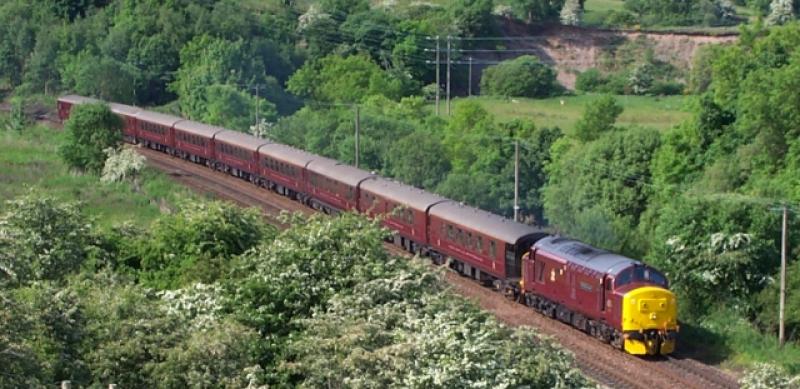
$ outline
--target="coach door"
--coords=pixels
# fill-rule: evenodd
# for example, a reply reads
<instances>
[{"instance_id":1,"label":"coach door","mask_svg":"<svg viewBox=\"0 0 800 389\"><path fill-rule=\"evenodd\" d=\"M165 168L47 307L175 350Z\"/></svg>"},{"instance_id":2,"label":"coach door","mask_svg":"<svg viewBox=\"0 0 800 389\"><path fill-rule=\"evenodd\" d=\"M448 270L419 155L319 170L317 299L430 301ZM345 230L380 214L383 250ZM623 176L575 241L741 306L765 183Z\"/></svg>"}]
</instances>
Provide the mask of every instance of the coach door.
<instances>
[{"instance_id":1,"label":"coach door","mask_svg":"<svg viewBox=\"0 0 800 389\"><path fill-rule=\"evenodd\" d=\"M521 274L521 270L520 261L516 254L516 246L514 245L506 244L505 259L505 267L506 277L511 278L519 278Z\"/></svg>"}]
</instances>

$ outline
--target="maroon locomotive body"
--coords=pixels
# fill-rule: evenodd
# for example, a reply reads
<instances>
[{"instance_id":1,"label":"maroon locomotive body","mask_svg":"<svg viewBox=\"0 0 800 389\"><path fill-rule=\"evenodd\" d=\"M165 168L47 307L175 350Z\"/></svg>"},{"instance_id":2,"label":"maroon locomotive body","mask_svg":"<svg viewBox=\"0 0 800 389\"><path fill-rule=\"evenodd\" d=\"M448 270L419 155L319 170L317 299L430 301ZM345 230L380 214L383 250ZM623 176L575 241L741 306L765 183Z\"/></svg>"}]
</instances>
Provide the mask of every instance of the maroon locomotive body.
<instances>
[{"instance_id":1,"label":"maroon locomotive body","mask_svg":"<svg viewBox=\"0 0 800 389\"><path fill-rule=\"evenodd\" d=\"M300 201L326 213L355 211L380 220L393 233L395 243L412 252L429 256L437 263L445 263L456 272L493 286L543 314L559 319L633 354L670 354L674 348L677 326L675 297L667 288L666 279L658 272L640 262L570 239L550 235L539 229L399 183L333 160L246 134L120 104L109 104L112 111L123 119L125 140L221 170ZM98 103L95 99L71 95L58 99L59 118L66 120L75 104Z\"/></svg>"}]
</instances>

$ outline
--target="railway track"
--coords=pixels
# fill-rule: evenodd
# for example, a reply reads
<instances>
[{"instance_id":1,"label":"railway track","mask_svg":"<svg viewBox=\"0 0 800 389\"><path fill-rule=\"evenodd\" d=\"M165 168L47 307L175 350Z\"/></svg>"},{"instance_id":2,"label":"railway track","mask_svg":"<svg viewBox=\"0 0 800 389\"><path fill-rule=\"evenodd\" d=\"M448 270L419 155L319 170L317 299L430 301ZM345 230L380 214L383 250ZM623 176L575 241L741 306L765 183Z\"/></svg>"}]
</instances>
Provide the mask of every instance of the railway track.
<instances>
[{"instance_id":1,"label":"railway track","mask_svg":"<svg viewBox=\"0 0 800 389\"><path fill-rule=\"evenodd\" d=\"M550 337L574 354L579 368L588 376L603 386L618 388L681 388L716 389L739 388L736 378L723 371L677 354L677 357L641 358L625 354L561 322L545 317L522 305L508 300L501 294L452 272L445 272L444 279L454 292L473 301L483 309L491 313L500 321L512 326L529 326ZM315 211L292 200L221 172L216 171L151 150L137 147L137 151L146 157L149 165L168 174L178 181L195 190L245 206L253 206L261 209L270 222L286 227L276 217L281 211L298 212L309 215ZM404 250L389 244L386 249L395 254L408 255Z\"/></svg>"}]
</instances>

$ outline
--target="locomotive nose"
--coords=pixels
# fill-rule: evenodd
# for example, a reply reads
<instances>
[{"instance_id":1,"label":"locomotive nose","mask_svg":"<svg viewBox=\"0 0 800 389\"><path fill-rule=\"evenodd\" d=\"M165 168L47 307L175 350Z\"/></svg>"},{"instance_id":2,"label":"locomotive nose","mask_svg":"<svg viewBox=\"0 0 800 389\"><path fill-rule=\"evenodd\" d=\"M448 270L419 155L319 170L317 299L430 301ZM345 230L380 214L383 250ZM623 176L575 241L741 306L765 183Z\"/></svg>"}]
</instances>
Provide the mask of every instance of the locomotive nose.
<instances>
[{"instance_id":1,"label":"locomotive nose","mask_svg":"<svg viewBox=\"0 0 800 389\"><path fill-rule=\"evenodd\" d=\"M669 354L674 350L676 333L678 328L677 323L677 308L675 296L671 291L659 287L647 286L634 289L625 294L623 298L622 321L624 344L625 350L631 354L642 355Z\"/></svg>"}]
</instances>

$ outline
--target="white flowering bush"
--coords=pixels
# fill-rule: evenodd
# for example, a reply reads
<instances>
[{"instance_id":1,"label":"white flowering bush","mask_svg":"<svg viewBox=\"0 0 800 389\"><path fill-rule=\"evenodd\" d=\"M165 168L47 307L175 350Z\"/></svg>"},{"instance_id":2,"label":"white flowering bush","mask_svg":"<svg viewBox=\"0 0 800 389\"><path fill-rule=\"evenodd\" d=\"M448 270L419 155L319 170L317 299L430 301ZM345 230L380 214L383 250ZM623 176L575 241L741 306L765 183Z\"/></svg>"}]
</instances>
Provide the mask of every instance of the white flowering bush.
<instances>
[{"instance_id":1,"label":"white flowering bush","mask_svg":"<svg viewBox=\"0 0 800 389\"><path fill-rule=\"evenodd\" d=\"M777 25L781 25L787 23L795 18L793 0L773 0L770 4L770 12L766 19L768 24Z\"/></svg>"},{"instance_id":2,"label":"white flowering bush","mask_svg":"<svg viewBox=\"0 0 800 389\"><path fill-rule=\"evenodd\" d=\"M137 175L145 165L146 158L131 148L108 148L104 150L107 156L101 175L101 181L106 183L113 182L118 182Z\"/></svg>"},{"instance_id":3,"label":"white flowering bush","mask_svg":"<svg viewBox=\"0 0 800 389\"><path fill-rule=\"evenodd\" d=\"M223 300L224 299L222 287L217 284L210 284L196 283L188 287L174 290L159 291L158 295L165 304L165 308L167 313L175 316L188 323L193 330L203 331L213 327L222 316L222 312L224 307Z\"/></svg>"},{"instance_id":4,"label":"white flowering bush","mask_svg":"<svg viewBox=\"0 0 800 389\"><path fill-rule=\"evenodd\" d=\"M583 15L583 11L581 8L579 0L566 0L560 13L560 19L562 24L576 26L580 24Z\"/></svg>"},{"instance_id":5,"label":"white flowering bush","mask_svg":"<svg viewBox=\"0 0 800 389\"><path fill-rule=\"evenodd\" d=\"M791 376L783 369L777 366L766 363L757 363L752 369L748 370L744 376L739 381L742 389L796 389L800 388L800 376Z\"/></svg>"},{"instance_id":6,"label":"white flowering bush","mask_svg":"<svg viewBox=\"0 0 800 389\"><path fill-rule=\"evenodd\" d=\"M327 310L318 310L311 318L300 320L306 330L289 345L289 349L298 359L284 364L282 368L302 375L304 387L348 387L357 388L390 387L425 388L434 387L499 388L534 387L584 387L590 384L575 367L572 357L528 328L513 330L498 323L487 314L451 295L443 293L440 279L423 268L412 268L383 279L378 279L359 285L350 293L332 297Z\"/></svg>"},{"instance_id":7,"label":"white flowering bush","mask_svg":"<svg viewBox=\"0 0 800 389\"><path fill-rule=\"evenodd\" d=\"M314 4L312 4L305 13L298 17L298 23L297 30L301 32L306 30L312 27L316 24L322 21L326 21L331 19L330 15L320 10L318 6Z\"/></svg>"},{"instance_id":8,"label":"white flowering bush","mask_svg":"<svg viewBox=\"0 0 800 389\"><path fill-rule=\"evenodd\" d=\"M63 202L52 197L30 193L6 202L6 211L0 217L0 282L25 283L34 280L51 280L60 279L79 268L92 244L91 223L83 214L78 204L73 202Z\"/></svg>"}]
</instances>

